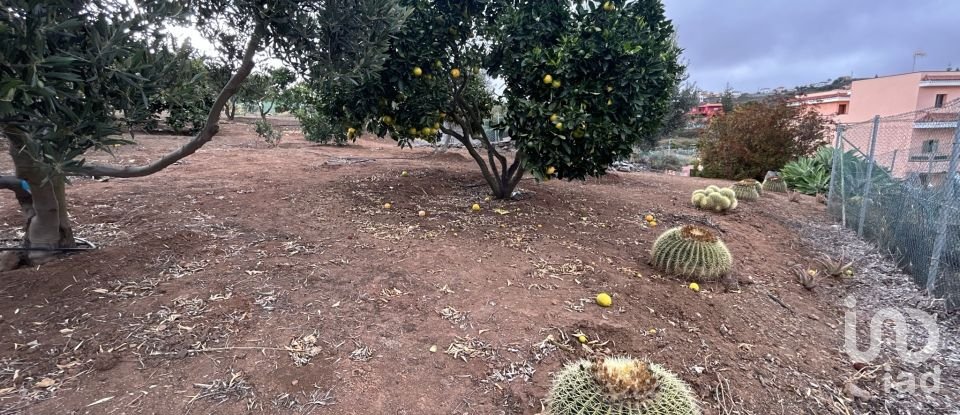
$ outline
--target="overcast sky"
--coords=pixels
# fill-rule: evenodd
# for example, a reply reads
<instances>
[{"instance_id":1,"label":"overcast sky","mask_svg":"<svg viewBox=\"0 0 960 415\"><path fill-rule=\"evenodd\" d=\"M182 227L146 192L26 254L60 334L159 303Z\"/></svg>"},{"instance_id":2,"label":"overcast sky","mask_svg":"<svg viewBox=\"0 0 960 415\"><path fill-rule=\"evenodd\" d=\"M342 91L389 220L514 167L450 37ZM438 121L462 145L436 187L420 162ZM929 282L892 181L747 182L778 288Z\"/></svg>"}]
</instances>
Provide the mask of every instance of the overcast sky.
<instances>
[{"instance_id":1,"label":"overcast sky","mask_svg":"<svg viewBox=\"0 0 960 415\"><path fill-rule=\"evenodd\" d=\"M923 50L928 55L917 59L917 70L943 70L949 65L960 66L960 0L663 0L668 18L673 20L688 66L689 78L705 90L720 91L728 84L738 91L754 92L761 88L789 87L823 81L841 76L870 77L911 71L914 50Z\"/></svg>"}]
</instances>

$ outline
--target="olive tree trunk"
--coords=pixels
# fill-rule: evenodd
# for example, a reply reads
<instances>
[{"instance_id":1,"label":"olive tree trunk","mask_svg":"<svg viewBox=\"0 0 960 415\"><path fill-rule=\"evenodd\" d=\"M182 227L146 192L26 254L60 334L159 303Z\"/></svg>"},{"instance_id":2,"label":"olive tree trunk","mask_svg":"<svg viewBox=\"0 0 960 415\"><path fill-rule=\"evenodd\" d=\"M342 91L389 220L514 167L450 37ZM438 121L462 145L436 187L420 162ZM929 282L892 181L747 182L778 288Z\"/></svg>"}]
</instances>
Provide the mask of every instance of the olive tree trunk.
<instances>
[{"instance_id":1,"label":"olive tree trunk","mask_svg":"<svg viewBox=\"0 0 960 415\"><path fill-rule=\"evenodd\" d=\"M76 246L69 218L65 193L65 178L61 176L48 176L43 166L36 162L24 149L25 138L15 129L4 129L4 134L10 142L10 153L15 169L15 177L3 178L1 187L14 191L20 204L25 220L22 247L33 250L7 253L0 262L6 270L23 262L34 264L46 262L57 254L59 248L72 248ZM29 191L23 188L21 179L27 182Z\"/></svg>"},{"instance_id":2,"label":"olive tree trunk","mask_svg":"<svg viewBox=\"0 0 960 415\"><path fill-rule=\"evenodd\" d=\"M0 177L0 189L14 190L26 219L23 245L26 253L0 255L0 269L12 269L22 263L36 264L48 261L60 253L58 249L75 247L76 243L69 219L65 188L66 176L62 174L51 174L26 151L27 138L19 129L1 125L3 135L10 141L10 154L15 165L16 177ZM204 127L189 141L179 148L150 164L142 166L117 166L86 164L67 171L65 175L78 176L98 176L130 178L151 175L194 153L215 136L219 130L219 120L225 106L251 72L254 65L253 59L265 34L265 25L259 23L248 41L240 66L220 92L210 110ZM20 184L21 179L26 181L30 188L28 193Z\"/></svg>"}]
</instances>

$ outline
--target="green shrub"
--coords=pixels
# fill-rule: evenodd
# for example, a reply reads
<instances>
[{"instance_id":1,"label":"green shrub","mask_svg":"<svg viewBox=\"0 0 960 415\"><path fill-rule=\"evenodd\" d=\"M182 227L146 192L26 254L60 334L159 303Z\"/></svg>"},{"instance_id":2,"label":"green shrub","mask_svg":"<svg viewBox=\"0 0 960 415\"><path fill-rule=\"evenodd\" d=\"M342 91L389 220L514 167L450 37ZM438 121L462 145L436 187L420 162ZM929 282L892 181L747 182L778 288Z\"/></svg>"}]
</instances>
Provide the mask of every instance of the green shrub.
<instances>
[{"instance_id":1,"label":"green shrub","mask_svg":"<svg viewBox=\"0 0 960 415\"><path fill-rule=\"evenodd\" d=\"M799 106L791 106L787 96L777 96L763 101L751 102L737 106L734 111L715 118L700 138L699 147L703 169L702 176L727 179L762 178L767 171L776 170L791 160L811 153L825 141L828 120L815 112L805 110Z\"/></svg>"},{"instance_id":2,"label":"green shrub","mask_svg":"<svg viewBox=\"0 0 960 415\"><path fill-rule=\"evenodd\" d=\"M279 145L282 135L282 131L274 129L271 123L264 120L260 120L255 123L255 128L256 134L265 140L269 144L275 146Z\"/></svg>"},{"instance_id":3,"label":"green shrub","mask_svg":"<svg viewBox=\"0 0 960 415\"><path fill-rule=\"evenodd\" d=\"M296 109L293 113L299 122L303 133L306 140L323 144L332 143L339 146L347 143L348 138L343 129L335 127L330 118L326 115L313 109L308 108L304 109Z\"/></svg>"}]
</instances>

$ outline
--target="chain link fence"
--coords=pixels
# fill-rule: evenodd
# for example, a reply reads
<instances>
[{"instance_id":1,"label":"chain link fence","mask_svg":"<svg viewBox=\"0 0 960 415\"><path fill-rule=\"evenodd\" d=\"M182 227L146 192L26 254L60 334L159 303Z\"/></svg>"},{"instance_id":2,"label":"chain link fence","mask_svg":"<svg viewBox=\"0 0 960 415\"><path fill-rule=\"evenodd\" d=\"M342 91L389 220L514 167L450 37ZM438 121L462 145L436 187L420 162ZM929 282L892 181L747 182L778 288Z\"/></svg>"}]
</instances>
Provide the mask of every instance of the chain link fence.
<instances>
[{"instance_id":1,"label":"chain link fence","mask_svg":"<svg viewBox=\"0 0 960 415\"><path fill-rule=\"evenodd\" d=\"M960 175L957 170L960 153L960 99L939 107L888 117L876 117L868 122L838 125L835 138L832 166L828 208L831 214L845 226L857 231L858 235L874 243L897 261L919 287L946 301L948 309L960 309Z\"/></svg>"}]
</instances>

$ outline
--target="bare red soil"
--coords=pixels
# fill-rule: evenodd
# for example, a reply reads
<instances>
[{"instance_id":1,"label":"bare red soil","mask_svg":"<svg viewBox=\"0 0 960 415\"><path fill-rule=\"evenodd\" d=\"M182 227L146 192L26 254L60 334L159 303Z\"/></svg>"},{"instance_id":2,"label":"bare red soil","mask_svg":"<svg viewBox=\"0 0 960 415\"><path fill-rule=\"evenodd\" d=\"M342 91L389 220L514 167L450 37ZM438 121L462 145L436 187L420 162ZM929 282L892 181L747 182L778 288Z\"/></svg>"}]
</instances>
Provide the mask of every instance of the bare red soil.
<instances>
[{"instance_id":1,"label":"bare red soil","mask_svg":"<svg viewBox=\"0 0 960 415\"><path fill-rule=\"evenodd\" d=\"M472 160L454 151L435 156L429 149L399 150L389 141L366 139L347 147L316 146L291 133L278 149L259 144L246 124L227 124L214 142L181 163L149 178L100 182L78 178L69 189L76 232L102 248L0 276L0 413L124 413L525 414L539 413L552 376L565 362L599 353L645 356L679 374L699 394L705 413L822 414L858 404L842 396L843 380L856 371L841 351L843 285L826 283L811 293L797 284L788 264L809 259L797 227L804 222L827 222L822 207L809 197L796 204L780 194L768 195L725 216L701 212L688 205L690 191L718 181L639 173L620 173L582 183L523 181L519 201L484 201L486 190ZM693 223L714 229L735 255L735 278L703 285L699 293L687 288L688 281L660 274L646 263L652 242L663 229ZM117 149L117 162L143 163L178 145L184 138L141 136L137 145ZM0 220L11 237L21 225L13 198L0 199ZM601 291L613 294L613 307L601 309L592 299ZM657 217L657 228L645 225L647 213ZM482 205L482 212L470 212L473 202ZM589 339L582 346L575 337L581 333Z\"/></svg>"}]
</instances>

